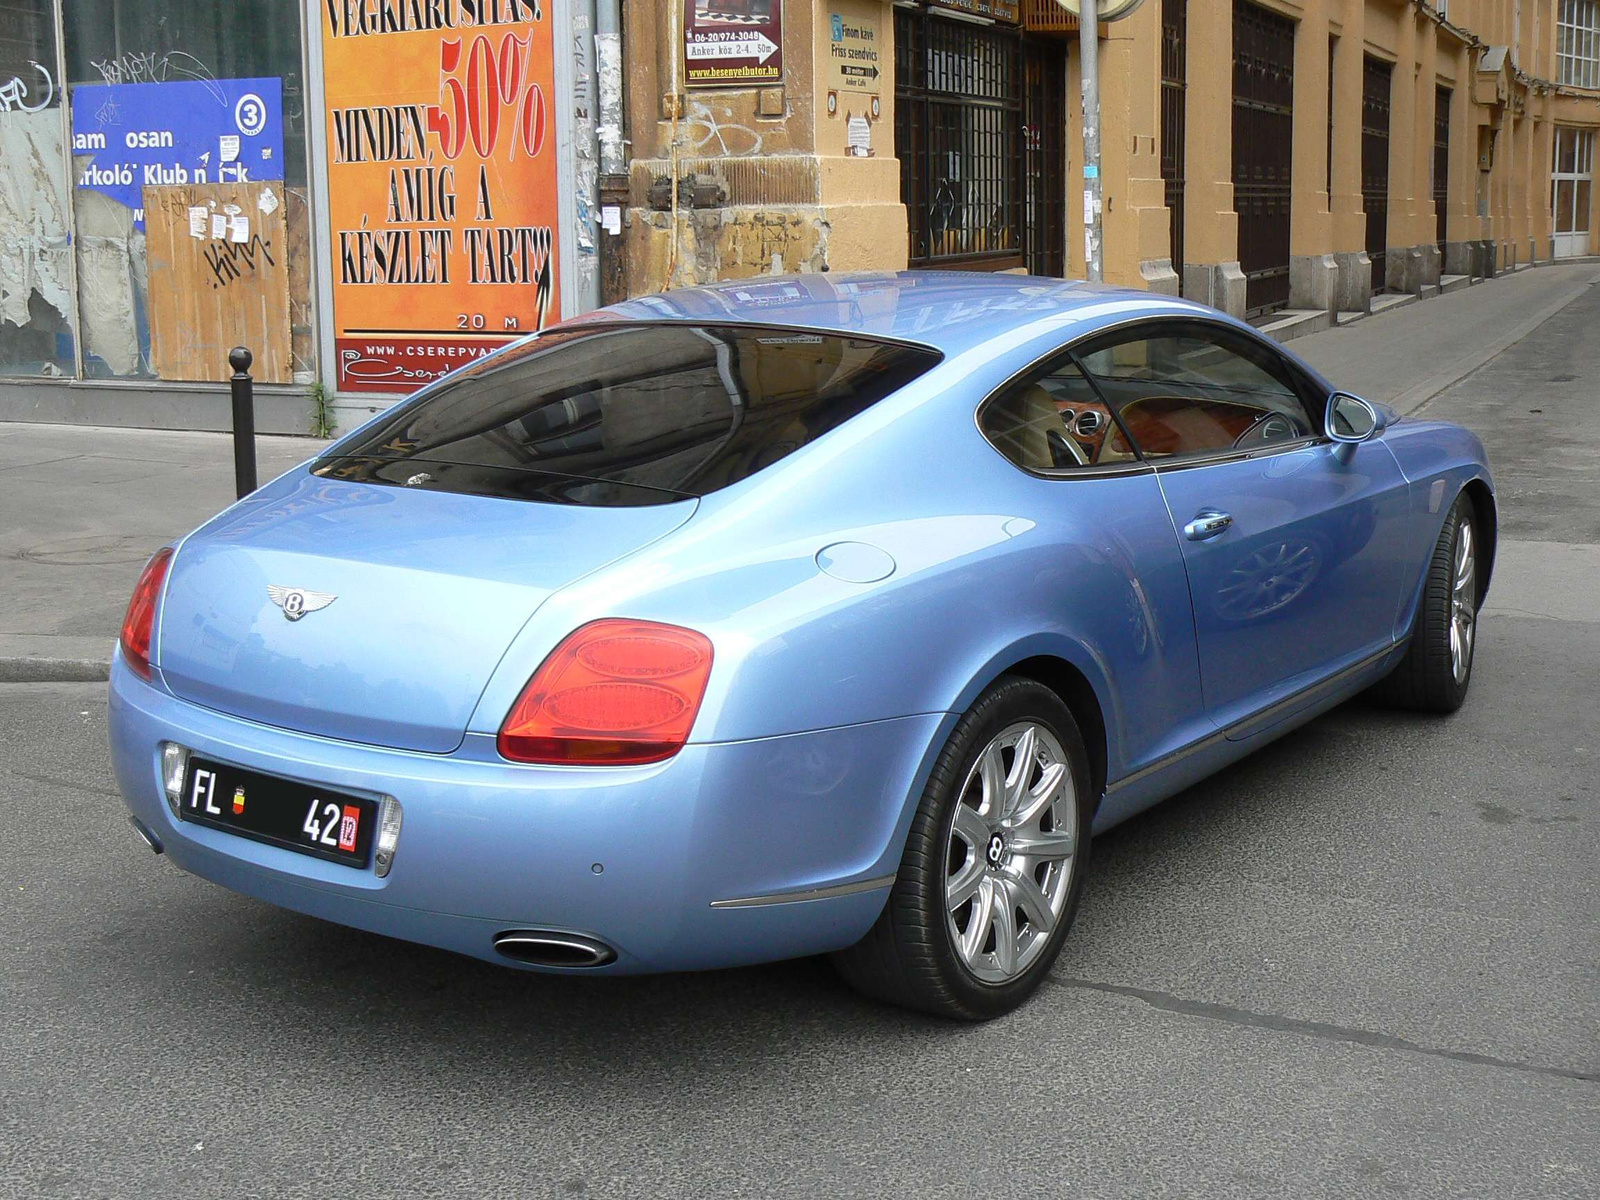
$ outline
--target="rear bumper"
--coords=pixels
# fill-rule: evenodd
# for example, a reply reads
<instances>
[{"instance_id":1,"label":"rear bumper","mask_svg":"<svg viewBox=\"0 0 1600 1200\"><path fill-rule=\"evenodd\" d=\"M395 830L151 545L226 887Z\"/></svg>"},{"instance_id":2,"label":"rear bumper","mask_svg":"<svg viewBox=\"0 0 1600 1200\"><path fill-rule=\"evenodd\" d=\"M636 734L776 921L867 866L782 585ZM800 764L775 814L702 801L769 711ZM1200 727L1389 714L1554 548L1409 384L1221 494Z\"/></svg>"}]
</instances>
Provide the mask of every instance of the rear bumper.
<instances>
[{"instance_id":1,"label":"rear bumper","mask_svg":"<svg viewBox=\"0 0 1600 1200\"><path fill-rule=\"evenodd\" d=\"M615 963L591 970L629 972L715 968L819 953L848 946L865 934L883 908L888 885L817 898L728 906L725 902L840 888L893 875L907 827L946 717L933 714L745 742L691 745L668 763L628 768L552 768L507 764L494 752L493 739L470 735L454 755L429 755L337 742L256 724L193 705L135 677L118 658L110 680L109 725L114 769L129 809L181 868L243 894L339 923L515 966L493 950L494 935L509 929L553 929L597 938L617 950ZM403 806L404 820L393 867L387 878L175 819L161 788L158 746L175 741L202 755L258 771L350 791L393 795Z\"/></svg>"}]
</instances>

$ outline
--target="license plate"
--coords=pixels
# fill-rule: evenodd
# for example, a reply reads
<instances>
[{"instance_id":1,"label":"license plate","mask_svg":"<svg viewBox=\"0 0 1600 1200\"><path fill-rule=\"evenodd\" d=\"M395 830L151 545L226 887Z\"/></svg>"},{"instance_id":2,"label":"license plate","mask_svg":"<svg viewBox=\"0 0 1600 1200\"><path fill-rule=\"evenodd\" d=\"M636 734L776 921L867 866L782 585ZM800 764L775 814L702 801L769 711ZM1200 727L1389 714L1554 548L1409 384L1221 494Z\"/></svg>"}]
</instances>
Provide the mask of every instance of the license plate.
<instances>
[{"instance_id":1,"label":"license plate","mask_svg":"<svg viewBox=\"0 0 1600 1200\"><path fill-rule=\"evenodd\" d=\"M361 869L367 865L376 821L378 802L198 758L190 758L179 811L182 819Z\"/></svg>"}]
</instances>

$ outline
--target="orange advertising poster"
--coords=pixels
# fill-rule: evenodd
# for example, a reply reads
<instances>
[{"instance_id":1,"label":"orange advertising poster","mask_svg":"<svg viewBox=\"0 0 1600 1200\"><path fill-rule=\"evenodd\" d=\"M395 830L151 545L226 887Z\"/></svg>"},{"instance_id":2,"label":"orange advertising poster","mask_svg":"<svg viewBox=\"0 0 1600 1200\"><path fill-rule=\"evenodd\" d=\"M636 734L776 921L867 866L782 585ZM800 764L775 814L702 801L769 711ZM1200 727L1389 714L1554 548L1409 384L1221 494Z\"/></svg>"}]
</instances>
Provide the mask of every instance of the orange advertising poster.
<instances>
[{"instance_id":1,"label":"orange advertising poster","mask_svg":"<svg viewBox=\"0 0 1600 1200\"><path fill-rule=\"evenodd\" d=\"M557 155L553 113L555 58L548 0L323 0L326 113L338 391L408 393L559 316Z\"/></svg>"}]
</instances>

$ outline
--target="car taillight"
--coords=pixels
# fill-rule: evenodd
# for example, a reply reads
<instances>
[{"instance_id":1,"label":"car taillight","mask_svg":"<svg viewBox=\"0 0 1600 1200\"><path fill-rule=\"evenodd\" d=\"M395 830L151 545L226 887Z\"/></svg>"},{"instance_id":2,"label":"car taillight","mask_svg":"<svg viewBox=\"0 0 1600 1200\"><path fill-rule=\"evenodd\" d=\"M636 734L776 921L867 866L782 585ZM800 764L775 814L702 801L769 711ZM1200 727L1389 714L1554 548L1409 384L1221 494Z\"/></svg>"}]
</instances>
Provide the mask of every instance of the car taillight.
<instances>
[{"instance_id":1,"label":"car taillight","mask_svg":"<svg viewBox=\"0 0 1600 1200\"><path fill-rule=\"evenodd\" d=\"M706 688L713 660L712 642L698 631L638 620L606 619L589 623L568 636L536 671L505 719L497 739L500 754L511 761L550 764L641 764L665 760L678 752L687 740Z\"/></svg>"},{"instance_id":2,"label":"car taillight","mask_svg":"<svg viewBox=\"0 0 1600 1200\"><path fill-rule=\"evenodd\" d=\"M165 547L155 553L143 569L128 606L120 634L120 643L124 657L134 671L147 680L151 677L150 654L155 617L161 591L173 553L172 547Z\"/></svg>"}]
</instances>

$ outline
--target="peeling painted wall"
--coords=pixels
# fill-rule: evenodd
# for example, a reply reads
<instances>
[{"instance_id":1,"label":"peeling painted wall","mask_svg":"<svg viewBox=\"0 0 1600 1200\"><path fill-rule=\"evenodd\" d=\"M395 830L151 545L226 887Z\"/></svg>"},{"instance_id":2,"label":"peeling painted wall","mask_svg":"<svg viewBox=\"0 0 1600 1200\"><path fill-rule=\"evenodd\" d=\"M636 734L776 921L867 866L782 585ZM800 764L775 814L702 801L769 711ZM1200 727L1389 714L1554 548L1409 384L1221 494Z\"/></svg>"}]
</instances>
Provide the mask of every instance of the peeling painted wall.
<instances>
[{"instance_id":1,"label":"peeling painted wall","mask_svg":"<svg viewBox=\"0 0 1600 1200\"><path fill-rule=\"evenodd\" d=\"M627 206L622 215L626 254L626 289L633 295L716 281L777 274L905 267L907 249L906 221L893 145L893 77L883 77L881 115L871 156L855 154L847 139L844 107L827 116L827 73L835 0L787 0L782 16L783 70L781 85L683 87L681 32L674 5L628 4L624 10L631 147ZM892 64L893 7L889 0L852 0L851 12L865 15L883 35L884 61ZM669 204L677 195L676 227Z\"/></svg>"},{"instance_id":2,"label":"peeling painted wall","mask_svg":"<svg viewBox=\"0 0 1600 1200\"><path fill-rule=\"evenodd\" d=\"M71 372L71 252L67 209L68 195L63 170L63 122L59 107L33 112L18 111L0 112L0 258L0 364L46 373Z\"/></svg>"},{"instance_id":3,"label":"peeling painted wall","mask_svg":"<svg viewBox=\"0 0 1600 1200\"><path fill-rule=\"evenodd\" d=\"M777 209L738 207L683 212L679 215L677 260L670 286L676 287L769 274L827 271L831 226L823 209L814 207ZM672 219L670 213L635 211L631 223L630 269L634 272L633 291L657 290L671 258Z\"/></svg>"},{"instance_id":4,"label":"peeling painted wall","mask_svg":"<svg viewBox=\"0 0 1600 1200\"><path fill-rule=\"evenodd\" d=\"M149 336L140 336L139 315L147 310L148 282L146 272L145 233L134 228L133 210L100 193L87 189L78 189L77 201L80 314L87 370L92 375L107 373L119 376L152 374L143 352Z\"/></svg>"},{"instance_id":5,"label":"peeling painted wall","mask_svg":"<svg viewBox=\"0 0 1600 1200\"><path fill-rule=\"evenodd\" d=\"M593 33L593 8L591 4L573 6L572 16L571 50L573 78L571 104L573 127L573 171L574 227L573 231L575 286L579 310L597 307L599 299L598 221L599 216L597 175L596 111L597 105Z\"/></svg>"}]
</instances>

